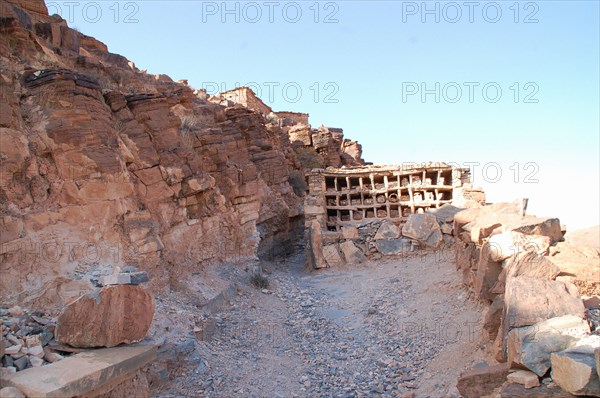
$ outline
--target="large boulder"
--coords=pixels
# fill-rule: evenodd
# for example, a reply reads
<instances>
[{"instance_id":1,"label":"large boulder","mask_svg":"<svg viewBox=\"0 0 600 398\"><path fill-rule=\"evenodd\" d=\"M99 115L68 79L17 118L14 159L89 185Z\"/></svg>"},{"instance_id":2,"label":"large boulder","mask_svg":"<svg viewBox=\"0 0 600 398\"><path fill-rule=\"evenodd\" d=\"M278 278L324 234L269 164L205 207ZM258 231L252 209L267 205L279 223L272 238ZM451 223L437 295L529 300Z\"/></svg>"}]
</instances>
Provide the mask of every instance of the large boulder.
<instances>
[{"instance_id":1,"label":"large boulder","mask_svg":"<svg viewBox=\"0 0 600 398\"><path fill-rule=\"evenodd\" d=\"M494 287L491 292L498 294L504 293L506 280L513 277L524 276L538 279L549 280L553 280L559 275L560 270L554 262L550 261L548 257L540 255L534 252L518 254L505 261L503 268Z\"/></svg>"},{"instance_id":2,"label":"large boulder","mask_svg":"<svg viewBox=\"0 0 600 398\"><path fill-rule=\"evenodd\" d=\"M553 318L530 326L512 329L509 333L507 340L508 362L513 367L525 367L541 377L547 372L550 367L550 356L552 353L562 351L574 345L577 340L590 332L590 328L586 321L576 316L569 315L567 316Z\"/></svg>"},{"instance_id":3,"label":"large boulder","mask_svg":"<svg viewBox=\"0 0 600 398\"><path fill-rule=\"evenodd\" d=\"M572 394L600 397L600 380L598 376L596 361L594 357L594 349L600 346L600 336L590 336L585 340L590 342L585 343L551 355L552 378L557 385Z\"/></svg>"},{"instance_id":4,"label":"large boulder","mask_svg":"<svg viewBox=\"0 0 600 398\"><path fill-rule=\"evenodd\" d=\"M152 296L140 286L128 285L114 285L86 294L67 306L59 316L56 328L56 340L61 343L81 348L104 347L112 347L123 343L127 344L143 340L152 322L155 307Z\"/></svg>"},{"instance_id":5,"label":"large boulder","mask_svg":"<svg viewBox=\"0 0 600 398\"><path fill-rule=\"evenodd\" d=\"M402 235L411 239L415 240L424 246L434 248L438 246L443 240L442 234L436 217L433 214L425 213L423 214L411 214L402 229Z\"/></svg>"},{"instance_id":6,"label":"large boulder","mask_svg":"<svg viewBox=\"0 0 600 398\"><path fill-rule=\"evenodd\" d=\"M584 308L583 301L577 297L577 290L575 286L558 281L538 279L522 276L507 279L505 295L505 327L511 328L516 327L530 326L548 319L568 315L573 315L580 318L584 318Z\"/></svg>"},{"instance_id":7,"label":"large boulder","mask_svg":"<svg viewBox=\"0 0 600 398\"><path fill-rule=\"evenodd\" d=\"M520 232L512 231L507 231L499 234L493 235L489 238L488 243L492 248L491 255L492 260L497 261L502 261L510 257L523 252L534 252L540 254L547 254L551 243L551 238L546 236L532 235L528 235Z\"/></svg>"}]
</instances>

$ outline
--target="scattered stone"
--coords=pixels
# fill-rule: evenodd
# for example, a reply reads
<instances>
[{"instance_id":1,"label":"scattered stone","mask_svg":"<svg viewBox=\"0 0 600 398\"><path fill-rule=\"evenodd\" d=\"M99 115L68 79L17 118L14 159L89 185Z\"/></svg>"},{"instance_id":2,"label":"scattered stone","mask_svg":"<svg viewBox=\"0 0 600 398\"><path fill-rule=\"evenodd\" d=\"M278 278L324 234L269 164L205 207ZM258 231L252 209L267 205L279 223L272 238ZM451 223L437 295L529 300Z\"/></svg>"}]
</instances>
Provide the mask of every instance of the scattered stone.
<instances>
[{"instance_id":1,"label":"scattered stone","mask_svg":"<svg viewBox=\"0 0 600 398\"><path fill-rule=\"evenodd\" d=\"M128 344L133 342L140 341L144 338L151 324L154 312L154 302L151 295L139 286L120 285L106 287L94 292L86 294L67 306L58 318L56 333L56 340L61 343L70 345L74 347L112 347L122 343Z\"/></svg>"},{"instance_id":2,"label":"scattered stone","mask_svg":"<svg viewBox=\"0 0 600 398\"><path fill-rule=\"evenodd\" d=\"M9 347L5 349L5 354L7 355L11 355L19 353L22 347L22 345L18 344L19 345L14 345Z\"/></svg>"},{"instance_id":3,"label":"scattered stone","mask_svg":"<svg viewBox=\"0 0 600 398\"><path fill-rule=\"evenodd\" d=\"M479 398L488 394L495 389L499 387L505 382L508 375L509 369L507 364L502 364L489 367L474 369L462 373L457 383L457 388L464 398Z\"/></svg>"},{"instance_id":4,"label":"scattered stone","mask_svg":"<svg viewBox=\"0 0 600 398\"><path fill-rule=\"evenodd\" d=\"M540 384L538 377L535 373L529 371L523 370L518 370L513 372L508 375L507 380L512 383L517 383L523 385L527 389L539 386Z\"/></svg>"},{"instance_id":5,"label":"scattered stone","mask_svg":"<svg viewBox=\"0 0 600 398\"><path fill-rule=\"evenodd\" d=\"M551 366L550 359L550 355L554 352L559 352L573 345L577 340L590 332L589 326L586 321L576 316L569 315L550 319L531 326L512 329L509 333L507 339L507 344L508 360L511 366L523 366L535 373L540 377L544 375Z\"/></svg>"},{"instance_id":6,"label":"scattered stone","mask_svg":"<svg viewBox=\"0 0 600 398\"><path fill-rule=\"evenodd\" d=\"M36 356L30 355L29 358L30 363L32 367L38 367L42 366L44 362L43 359L40 358Z\"/></svg>"},{"instance_id":7,"label":"scattered stone","mask_svg":"<svg viewBox=\"0 0 600 398\"><path fill-rule=\"evenodd\" d=\"M530 217L525 220L522 225L514 229L515 232L519 232L530 235L546 236L551 239L552 244L563 240L563 235L559 219L557 218L545 218Z\"/></svg>"},{"instance_id":8,"label":"scattered stone","mask_svg":"<svg viewBox=\"0 0 600 398\"><path fill-rule=\"evenodd\" d=\"M448 235L452 235L454 230L452 225L449 224L444 222L441 226L440 228L442 233Z\"/></svg>"},{"instance_id":9,"label":"scattered stone","mask_svg":"<svg viewBox=\"0 0 600 398\"><path fill-rule=\"evenodd\" d=\"M40 345L36 345L38 346L35 346L28 348L27 353L29 355L41 358L44 356L44 350L42 346Z\"/></svg>"}]
</instances>

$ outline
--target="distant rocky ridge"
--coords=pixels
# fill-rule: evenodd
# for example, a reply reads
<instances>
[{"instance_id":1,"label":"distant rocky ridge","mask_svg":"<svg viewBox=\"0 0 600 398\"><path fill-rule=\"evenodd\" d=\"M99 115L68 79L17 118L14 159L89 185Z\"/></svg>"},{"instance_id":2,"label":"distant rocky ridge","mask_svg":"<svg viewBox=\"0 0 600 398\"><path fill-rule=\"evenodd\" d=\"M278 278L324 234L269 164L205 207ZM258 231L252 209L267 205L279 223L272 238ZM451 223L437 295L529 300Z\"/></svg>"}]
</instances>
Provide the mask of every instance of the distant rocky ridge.
<instances>
[{"instance_id":1,"label":"distant rocky ridge","mask_svg":"<svg viewBox=\"0 0 600 398\"><path fill-rule=\"evenodd\" d=\"M263 113L248 104L222 97L207 98L206 93L192 89L185 81L175 82L166 75L148 75L123 56L110 53L106 45L71 28L59 15L49 16L43 0L0 0L0 190L1 228L0 299L6 303L19 303L38 308L57 307L90 289L89 279L110 266L134 265L151 275L150 289L157 291L174 283L191 283L187 277L207 263L233 262L284 253L302 238L304 226L302 200L305 188L304 170L320 167L363 164L360 144L343 138L343 130L324 127L313 129L308 123L308 115L289 112ZM253 98L254 106L263 102Z\"/></svg>"}]
</instances>

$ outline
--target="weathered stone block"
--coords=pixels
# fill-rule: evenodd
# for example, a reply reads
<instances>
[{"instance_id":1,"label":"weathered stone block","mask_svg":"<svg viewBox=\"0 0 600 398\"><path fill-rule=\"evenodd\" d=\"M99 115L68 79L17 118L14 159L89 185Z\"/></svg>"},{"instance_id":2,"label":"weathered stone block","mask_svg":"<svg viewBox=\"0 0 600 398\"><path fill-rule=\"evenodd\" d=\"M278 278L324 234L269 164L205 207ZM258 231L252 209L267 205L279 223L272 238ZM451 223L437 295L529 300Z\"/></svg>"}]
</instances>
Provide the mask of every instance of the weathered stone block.
<instances>
[{"instance_id":1,"label":"weathered stone block","mask_svg":"<svg viewBox=\"0 0 600 398\"><path fill-rule=\"evenodd\" d=\"M576 347L560 352L551 354L551 361L552 369L551 376L555 383L569 393L576 395L583 395L600 397L600 380L598 377L596 363L592 349L585 350L580 347Z\"/></svg>"},{"instance_id":2,"label":"weathered stone block","mask_svg":"<svg viewBox=\"0 0 600 398\"><path fill-rule=\"evenodd\" d=\"M345 258L347 263L352 264L359 264L367 260L362 251L356 247L352 241L347 241L340 244L340 248Z\"/></svg>"},{"instance_id":3,"label":"weathered stone block","mask_svg":"<svg viewBox=\"0 0 600 398\"><path fill-rule=\"evenodd\" d=\"M401 230L394 224L388 220L384 220L380 226L374 238L375 240L392 239L396 239L400 237Z\"/></svg>"},{"instance_id":4,"label":"weathered stone block","mask_svg":"<svg viewBox=\"0 0 600 398\"><path fill-rule=\"evenodd\" d=\"M540 384L538 377L535 373L529 371L523 370L517 370L517 371L510 373L507 378L507 382L516 383L523 385L527 389L539 386Z\"/></svg>"},{"instance_id":5,"label":"weathered stone block","mask_svg":"<svg viewBox=\"0 0 600 398\"><path fill-rule=\"evenodd\" d=\"M122 347L109 348L83 352L50 365L29 369L15 373L3 379L6 384L17 388L30 397L64 397L83 396L88 393L103 387L110 389L111 386L129 376L133 376L137 370L145 366L156 358L156 347L147 345L131 345Z\"/></svg>"},{"instance_id":6,"label":"weathered stone block","mask_svg":"<svg viewBox=\"0 0 600 398\"><path fill-rule=\"evenodd\" d=\"M316 269L323 268L327 268L327 263L324 258L322 240L321 235L321 227L318 221L312 220L309 227L307 231L308 236L307 243L307 262L309 267Z\"/></svg>"},{"instance_id":7,"label":"weathered stone block","mask_svg":"<svg viewBox=\"0 0 600 398\"><path fill-rule=\"evenodd\" d=\"M402 229L402 235L415 240L425 246L434 248L438 246L443 240L441 231L435 215L428 213L423 214L411 214Z\"/></svg>"},{"instance_id":8,"label":"weathered stone block","mask_svg":"<svg viewBox=\"0 0 600 398\"><path fill-rule=\"evenodd\" d=\"M528 235L514 231L508 231L491 236L488 241L491 248L490 257L493 261L502 261L510 257L523 252L534 252L542 255L547 253L551 242L551 238L546 236L532 235Z\"/></svg>"},{"instance_id":9,"label":"weathered stone block","mask_svg":"<svg viewBox=\"0 0 600 398\"><path fill-rule=\"evenodd\" d=\"M552 280L556 278L560 272L560 268L546 257L533 252L527 253L520 253L506 260L496 283L492 290L492 293L504 293L505 287L506 279L520 276L524 276L539 279L548 280Z\"/></svg>"},{"instance_id":10,"label":"weathered stone block","mask_svg":"<svg viewBox=\"0 0 600 398\"><path fill-rule=\"evenodd\" d=\"M342 265L344 262L338 250L337 245L324 245L322 250L324 258L328 265L331 266Z\"/></svg>"},{"instance_id":11,"label":"weathered stone block","mask_svg":"<svg viewBox=\"0 0 600 398\"><path fill-rule=\"evenodd\" d=\"M86 294L67 306L58 318L56 330L56 340L64 344L68 344L74 347L112 347L122 343L128 344L133 342L140 341L145 337L152 321L154 310L154 302L151 295L139 286L121 285L105 287L96 291Z\"/></svg>"},{"instance_id":12,"label":"weathered stone block","mask_svg":"<svg viewBox=\"0 0 600 398\"><path fill-rule=\"evenodd\" d=\"M586 321L576 316L564 316L550 319L531 326L512 329L508 335L507 341L508 361L512 366L524 367L532 371L541 377L547 372L550 367L550 353L562 351L575 343L577 339L587 334L590 330Z\"/></svg>"},{"instance_id":13,"label":"weathered stone block","mask_svg":"<svg viewBox=\"0 0 600 398\"><path fill-rule=\"evenodd\" d=\"M345 239L358 239L359 237L358 230L356 227L348 226L343 226L342 228L341 226L342 238Z\"/></svg>"}]
</instances>

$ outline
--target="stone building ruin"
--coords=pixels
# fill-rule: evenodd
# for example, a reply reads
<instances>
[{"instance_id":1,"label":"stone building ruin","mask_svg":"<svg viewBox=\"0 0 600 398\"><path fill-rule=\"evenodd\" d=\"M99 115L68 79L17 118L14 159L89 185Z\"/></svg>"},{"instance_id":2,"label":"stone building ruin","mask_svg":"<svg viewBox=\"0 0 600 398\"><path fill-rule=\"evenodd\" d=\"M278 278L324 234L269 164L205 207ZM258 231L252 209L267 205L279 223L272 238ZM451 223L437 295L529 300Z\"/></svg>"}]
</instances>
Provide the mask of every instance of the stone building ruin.
<instances>
[{"instance_id":1,"label":"stone building ruin","mask_svg":"<svg viewBox=\"0 0 600 398\"><path fill-rule=\"evenodd\" d=\"M472 188L469 169L456 167L443 163L425 163L396 166L367 166L315 169L307 176L309 192L305 202L305 224L309 230L308 235L309 261L315 269L344 263L341 253L348 263L351 257L358 262L372 254L398 254L403 250L411 250L416 237L401 236L400 231L408 221L411 215L428 213L435 220L434 214L443 208L458 209L468 201L485 204L485 195L481 190ZM434 244L441 242L442 232L451 235L451 226L442 224L445 228L439 231ZM323 261L318 260L324 256Z\"/></svg>"}]
</instances>

